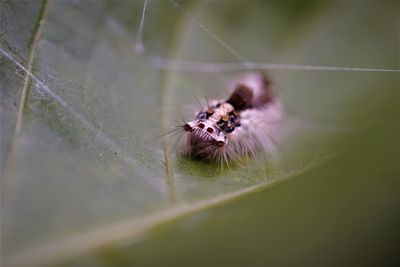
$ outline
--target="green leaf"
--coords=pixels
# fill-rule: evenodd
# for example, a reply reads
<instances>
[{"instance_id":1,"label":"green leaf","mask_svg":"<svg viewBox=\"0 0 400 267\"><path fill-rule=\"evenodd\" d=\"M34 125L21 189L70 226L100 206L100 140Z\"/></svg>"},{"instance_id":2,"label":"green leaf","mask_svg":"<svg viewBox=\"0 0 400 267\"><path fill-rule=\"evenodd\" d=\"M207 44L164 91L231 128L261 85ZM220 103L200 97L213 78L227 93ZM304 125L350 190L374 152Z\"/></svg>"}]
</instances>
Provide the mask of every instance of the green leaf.
<instances>
[{"instance_id":1,"label":"green leaf","mask_svg":"<svg viewBox=\"0 0 400 267\"><path fill-rule=\"evenodd\" d=\"M395 198L396 146L398 131L398 73L380 72L338 72L275 70L268 72L276 84L286 112L284 141L281 145L278 160L260 158L222 171L204 163L177 158L171 151L174 142L168 137L157 142L151 141L183 118L193 116L186 109L196 105L195 97L225 98L231 82L246 71L223 72L159 70L154 59L165 58L197 62L238 62L239 57L255 62L351 67L398 69L398 3L287 2L201 2L179 3L182 9L167 1L149 1L144 19L144 54L135 53L135 40L144 2L70 1L1 1L1 72L2 233L3 253L7 265L37 266L65 261L72 265L103 265L124 266L144 262L150 265L175 265L181 260L191 263L185 254L196 258L199 265L211 265L211 256L224 258L244 252L244 257L231 257L237 263L266 262L261 252L253 254L242 246L228 246L230 234L237 233L240 242L255 246L274 247L267 241L257 239L257 231L266 235L285 221L296 220L288 215L268 222L264 208L272 213L276 206L288 214L294 210L283 202L300 193L305 212L314 206L306 196L316 192L313 188L324 188L319 178L336 188L326 193L331 196L345 194L342 187L355 191L340 202L343 207L362 194L357 190L360 186L369 192L389 192L388 203L381 201L372 211L378 216L377 210L387 207L391 212ZM181 244L172 237L183 233L195 236L202 248L215 249L216 253L201 254L190 239ZM334 238L321 221L316 223L320 238L303 244L312 250L318 242ZM280 229L307 234L311 229L294 223ZM152 230L156 226L200 210L200 214ZM297 178L269 190L262 190L271 184L301 174ZM330 201L332 206L325 210L331 220L341 216ZM203 223L188 227L201 214L206 214ZM122 248L113 244L124 239L134 243ZM323 165L311 173L305 172L333 158L336 162ZM86 254L81 259L75 257L105 246L109 249ZM239 200L216 210L213 206L233 200ZM366 211L354 219L359 223L367 219ZM383 173L389 178L378 183L374 178ZM135 242L146 233L150 233L148 241ZM312 201L326 203L326 198L319 196ZM280 246L275 255L284 255L285 248ZM304 212L308 221L316 214ZM343 218L339 223L344 230L347 221ZM377 169L363 168L375 164ZM365 149L372 142L371 151ZM379 155L375 162L371 155ZM233 260L224 264L235 265ZM322 205L315 208L324 211Z\"/></svg>"}]
</instances>

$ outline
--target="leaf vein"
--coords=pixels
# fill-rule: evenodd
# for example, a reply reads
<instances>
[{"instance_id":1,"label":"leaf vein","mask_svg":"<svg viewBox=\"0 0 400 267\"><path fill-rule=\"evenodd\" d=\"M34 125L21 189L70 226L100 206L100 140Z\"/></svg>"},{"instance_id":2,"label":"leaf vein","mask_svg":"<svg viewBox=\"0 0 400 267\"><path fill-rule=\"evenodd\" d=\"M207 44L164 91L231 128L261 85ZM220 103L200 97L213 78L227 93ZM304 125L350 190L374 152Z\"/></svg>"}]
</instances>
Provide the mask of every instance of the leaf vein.
<instances>
[{"instance_id":1,"label":"leaf vein","mask_svg":"<svg viewBox=\"0 0 400 267\"><path fill-rule=\"evenodd\" d=\"M22 126L23 114L24 110L26 106L28 89L31 81L30 75L26 71L24 78L24 82L21 93L17 116L12 138L10 145L8 156L6 160L1 181L2 185L2 200L4 200L6 192L10 182L11 173L15 164L15 152ZM43 0L43 3L39 13L33 33L32 39L29 47L29 51L28 60L26 68L29 72L32 72L36 48L41 36L43 25L49 9L49 0Z\"/></svg>"}]
</instances>

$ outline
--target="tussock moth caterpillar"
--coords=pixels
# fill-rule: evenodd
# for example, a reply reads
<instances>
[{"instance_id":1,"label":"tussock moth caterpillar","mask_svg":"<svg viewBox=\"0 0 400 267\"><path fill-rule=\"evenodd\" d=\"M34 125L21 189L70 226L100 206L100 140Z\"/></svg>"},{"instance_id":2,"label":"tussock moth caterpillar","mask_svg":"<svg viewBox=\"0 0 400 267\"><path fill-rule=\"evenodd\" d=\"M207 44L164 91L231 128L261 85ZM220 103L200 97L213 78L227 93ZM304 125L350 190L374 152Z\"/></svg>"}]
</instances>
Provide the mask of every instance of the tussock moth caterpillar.
<instances>
[{"instance_id":1,"label":"tussock moth caterpillar","mask_svg":"<svg viewBox=\"0 0 400 267\"><path fill-rule=\"evenodd\" d=\"M261 150L268 154L273 154L277 136L282 119L282 106L278 98L271 82L265 74L248 74L241 80L237 83L228 99L207 101L207 106L197 112L193 120L187 121L182 125L178 126L177 130L180 134L178 141L178 154L182 156L217 163L222 166L230 161L234 161L242 159L249 156L255 158L256 152Z\"/></svg>"}]
</instances>

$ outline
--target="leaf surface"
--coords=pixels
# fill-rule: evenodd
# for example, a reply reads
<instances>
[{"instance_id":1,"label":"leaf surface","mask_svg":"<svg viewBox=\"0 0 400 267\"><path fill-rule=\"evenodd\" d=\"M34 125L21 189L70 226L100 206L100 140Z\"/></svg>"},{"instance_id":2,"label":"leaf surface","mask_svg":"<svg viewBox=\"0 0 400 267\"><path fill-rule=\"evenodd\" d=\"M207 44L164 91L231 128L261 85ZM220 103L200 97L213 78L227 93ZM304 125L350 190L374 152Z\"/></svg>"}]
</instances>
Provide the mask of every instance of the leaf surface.
<instances>
[{"instance_id":1,"label":"leaf surface","mask_svg":"<svg viewBox=\"0 0 400 267\"><path fill-rule=\"evenodd\" d=\"M170 151L174 144L170 137L158 142L150 141L183 118L190 119L197 104L194 98L224 99L229 91L231 82L246 71L222 72L184 72L173 70L159 70L154 64L155 57L197 62L238 62L239 58L232 50L249 61L313 65L380 68L398 68L398 41L393 33L398 32L396 3L318 3L294 4L226 2L209 2L179 3L184 11L168 2L149 1L147 9L143 35L145 54L135 53L135 37L141 16L143 2L121 2L115 5L105 2L46 2L2 2L1 6L2 17L1 38L1 54L2 138L2 213L4 254L10 262L39 264L48 258L52 260L65 259L130 236L136 236L165 221L258 191L273 181L295 176L345 151L349 142L339 142L355 132L364 130L382 107L381 103L395 95L396 73L364 72L329 72L277 70L269 72L276 84L287 115L283 126L287 137L280 147L278 160L259 159L222 171L203 163L176 158ZM26 84L26 98L21 105L24 85ZM366 119L365 110L374 115ZM209 31L216 33L217 39Z\"/></svg>"}]
</instances>

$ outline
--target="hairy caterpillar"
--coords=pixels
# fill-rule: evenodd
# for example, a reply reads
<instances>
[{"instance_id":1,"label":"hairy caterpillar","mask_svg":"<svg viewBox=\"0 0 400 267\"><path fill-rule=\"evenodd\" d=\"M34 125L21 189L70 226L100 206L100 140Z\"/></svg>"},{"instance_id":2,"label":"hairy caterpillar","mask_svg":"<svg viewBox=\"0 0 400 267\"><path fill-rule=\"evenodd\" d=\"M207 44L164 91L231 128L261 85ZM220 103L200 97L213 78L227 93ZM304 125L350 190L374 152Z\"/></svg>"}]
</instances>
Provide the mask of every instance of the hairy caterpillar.
<instances>
[{"instance_id":1,"label":"hairy caterpillar","mask_svg":"<svg viewBox=\"0 0 400 267\"><path fill-rule=\"evenodd\" d=\"M177 128L181 135L178 139L178 154L182 156L212 162L218 163L222 166L230 161L235 161L249 156L254 157L257 151L261 150L269 154L273 154L278 132L282 119L282 107L271 82L265 74L248 74L236 84L231 94L227 99L219 100L207 101L207 106L197 112L194 119L186 122Z\"/></svg>"}]
</instances>

